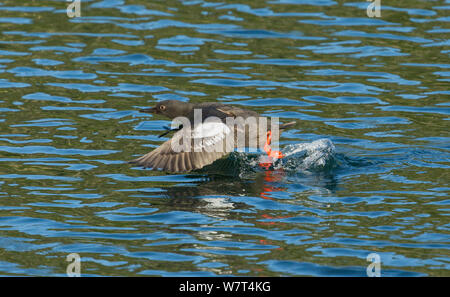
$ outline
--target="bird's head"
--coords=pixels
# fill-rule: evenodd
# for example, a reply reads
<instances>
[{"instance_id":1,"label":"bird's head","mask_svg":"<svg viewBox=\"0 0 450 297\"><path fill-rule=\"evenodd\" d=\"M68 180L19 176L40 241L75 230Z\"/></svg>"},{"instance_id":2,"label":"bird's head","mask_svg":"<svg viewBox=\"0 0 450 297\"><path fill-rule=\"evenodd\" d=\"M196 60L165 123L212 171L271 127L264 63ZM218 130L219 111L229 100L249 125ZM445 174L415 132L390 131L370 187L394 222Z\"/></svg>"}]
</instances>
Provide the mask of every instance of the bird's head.
<instances>
[{"instance_id":1,"label":"bird's head","mask_svg":"<svg viewBox=\"0 0 450 297\"><path fill-rule=\"evenodd\" d=\"M192 109L193 108L191 103L175 100L165 100L158 103L154 107L145 109L141 109L140 112L150 113L155 114L159 114L167 117L171 119L181 116L187 116Z\"/></svg>"}]
</instances>

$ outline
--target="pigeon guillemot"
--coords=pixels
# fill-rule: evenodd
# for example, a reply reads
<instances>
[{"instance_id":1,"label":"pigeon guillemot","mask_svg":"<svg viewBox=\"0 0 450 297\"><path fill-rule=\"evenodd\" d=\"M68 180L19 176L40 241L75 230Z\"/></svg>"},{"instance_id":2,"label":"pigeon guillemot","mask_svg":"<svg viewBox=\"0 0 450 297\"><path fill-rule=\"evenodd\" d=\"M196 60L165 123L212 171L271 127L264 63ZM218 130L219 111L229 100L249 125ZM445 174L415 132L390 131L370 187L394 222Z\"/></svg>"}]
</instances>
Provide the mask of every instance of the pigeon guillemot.
<instances>
[{"instance_id":1,"label":"pigeon guillemot","mask_svg":"<svg viewBox=\"0 0 450 297\"><path fill-rule=\"evenodd\" d=\"M196 104L174 100L165 100L158 103L155 107L139 110L143 112L162 115L172 120L185 119L177 128L169 130L159 137L176 130L175 135L160 146L145 155L130 162L146 168L159 169L168 172L186 172L201 168L228 154L235 149L249 148L264 149L270 157L280 158L281 153L271 150L270 143L272 138L278 138L280 132L294 125L295 121L280 125L269 118L260 116L257 112L225 104L214 102L198 103ZM192 144L189 150L177 149L176 144L183 140L183 145ZM233 120L245 120L245 126L238 125ZM250 125L250 120L254 120L255 126ZM231 135L231 141L224 140Z\"/></svg>"}]
</instances>

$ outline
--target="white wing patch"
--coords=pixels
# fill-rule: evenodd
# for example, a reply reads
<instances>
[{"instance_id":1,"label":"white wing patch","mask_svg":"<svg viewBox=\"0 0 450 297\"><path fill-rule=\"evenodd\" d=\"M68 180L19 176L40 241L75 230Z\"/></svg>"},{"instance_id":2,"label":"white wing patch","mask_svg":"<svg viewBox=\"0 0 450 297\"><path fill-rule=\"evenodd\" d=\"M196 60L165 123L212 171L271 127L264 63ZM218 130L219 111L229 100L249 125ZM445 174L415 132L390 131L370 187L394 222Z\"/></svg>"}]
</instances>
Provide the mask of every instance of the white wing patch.
<instances>
[{"instance_id":1,"label":"white wing patch","mask_svg":"<svg viewBox=\"0 0 450 297\"><path fill-rule=\"evenodd\" d=\"M225 135L230 133L231 131L229 127L225 124L221 122L206 122L196 126L192 131L192 138L208 138L220 136L225 137Z\"/></svg>"},{"instance_id":2,"label":"white wing patch","mask_svg":"<svg viewBox=\"0 0 450 297\"><path fill-rule=\"evenodd\" d=\"M211 151L215 148L224 150L225 148L223 144L227 136L231 134L231 129L225 124L221 122L205 122L196 126L192 131L191 136L194 141L194 145L193 149L197 152L202 150Z\"/></svg>"}]
</instances>

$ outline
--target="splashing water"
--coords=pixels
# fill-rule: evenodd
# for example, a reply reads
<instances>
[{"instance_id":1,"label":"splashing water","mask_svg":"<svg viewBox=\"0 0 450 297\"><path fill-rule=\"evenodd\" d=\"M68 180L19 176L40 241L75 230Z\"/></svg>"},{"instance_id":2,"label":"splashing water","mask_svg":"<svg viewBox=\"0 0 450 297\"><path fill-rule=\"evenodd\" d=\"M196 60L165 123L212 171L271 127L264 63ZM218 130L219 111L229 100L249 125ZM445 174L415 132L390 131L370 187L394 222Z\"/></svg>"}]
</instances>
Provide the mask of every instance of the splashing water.
<instances>
[{"instance_id":1,"label":"splashing water","mask_svg":"<svg viewBox=\"0 0 450 297\"><path fill-rule=\"evenodd\" d=\"M337 167L337 159L335 151L335 147L331 140L327 139L321 139L308 143L301 143L291 144L282 149L284 156L282 159L274 160L264 153L260 154L253 154L238 152L234 152L225 158L219 160L199 171L210 174L215 172L225 175L233 175L243 178L247 177L251 178L252 173L259 172L262 170L283 170L292 173L325 172ZM270 166L261 166L261 164L273 164Z\"/></svg>"},{"instance_id":2,"label":"splashing water","mask_svg":"<svg viewBox=\"0 0 450 297\"><path fill-rule=\"evenodd\" d=\"M286 146L282 151L284 158L276 161L274 166L277 170L282 168L289 171L314 171L331 169L336 166L335 151L335 147L331 140L327 139L320 139L309 143L299 143Z\"/></svg>"}]
</instances>

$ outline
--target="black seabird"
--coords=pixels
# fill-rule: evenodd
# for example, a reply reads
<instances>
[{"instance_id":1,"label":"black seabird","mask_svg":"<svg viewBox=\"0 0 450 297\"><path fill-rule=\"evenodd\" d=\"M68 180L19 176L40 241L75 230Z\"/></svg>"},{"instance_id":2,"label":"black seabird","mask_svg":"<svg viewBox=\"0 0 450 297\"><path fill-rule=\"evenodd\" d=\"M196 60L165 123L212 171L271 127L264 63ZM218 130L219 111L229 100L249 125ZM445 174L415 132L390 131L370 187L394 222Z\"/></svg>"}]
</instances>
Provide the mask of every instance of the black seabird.
<instances>
[{"instance_id":1,"label":"black seabird","mask_svg":"<svg viewBox=\"0 0 450 297\"><path fill-rule=\"evenodd\" d=\"M141 157L130 162L146 168L159 169L168 172L186 172L201 168L226 155L237 148L263 148L268 154L279 153L274 151L270 152L270 137L277 137L281 131L294 125L296 121L280 125L271 123L269 118L263 117L254 111L215 102L210 102L194 104L175 100L166 100L159 102L155 107L139 110L143 112L162 115L172 120L181 117L185 117L185 123L160 135L160 137L175 130L174 136L152 151ZM256 126L227 125L227 119L247 120L251 117L256 119ZM180 139L185 144L192 144L191 150L177 150L175 144L180 143ZM259 129L260 120L266 120L269 131L264 129ZM224 140L229 135L233 135L234 139L231 144ZM201 110L201 119L196 118L196 111L197 115ZM244 141L239 143L238 138L242 136ZM258 131L249 131L253 129Z\"/></svg>"}]
</instances>

